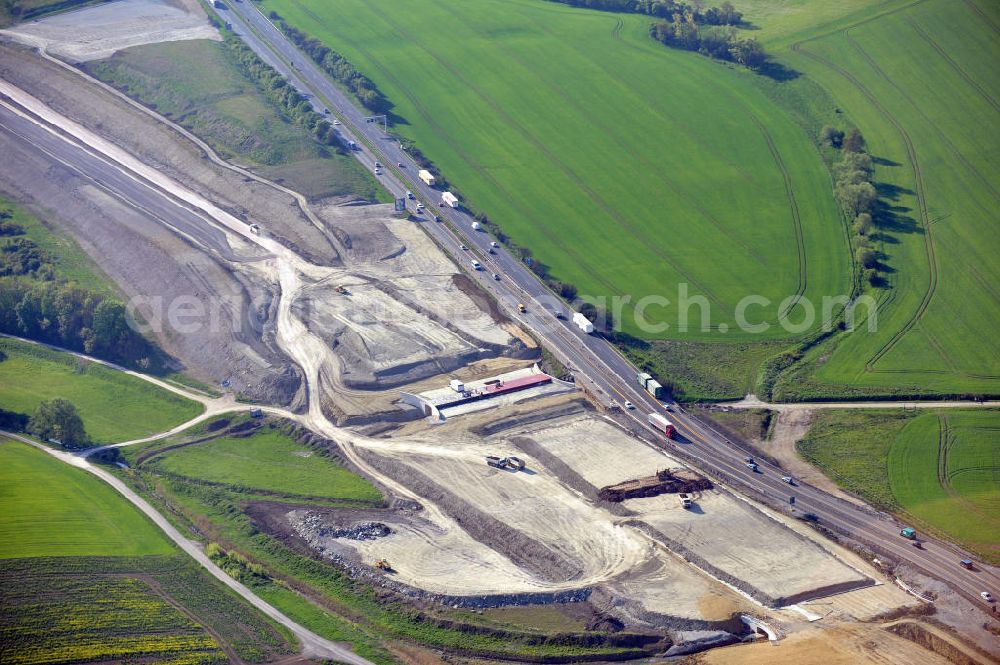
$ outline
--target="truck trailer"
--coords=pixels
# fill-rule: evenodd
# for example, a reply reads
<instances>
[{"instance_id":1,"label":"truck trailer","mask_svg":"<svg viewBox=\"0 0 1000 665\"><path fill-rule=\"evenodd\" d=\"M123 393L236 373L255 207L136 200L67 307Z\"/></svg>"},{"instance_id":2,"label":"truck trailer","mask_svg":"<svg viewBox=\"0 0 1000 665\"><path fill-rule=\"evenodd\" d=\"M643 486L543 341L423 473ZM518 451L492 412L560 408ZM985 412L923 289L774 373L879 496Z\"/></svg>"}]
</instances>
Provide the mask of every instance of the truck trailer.
<instances>
[{"instance_id":1,"label":"truck trailer","mask_svg":"<svg viewBox=\"0 0 1000 665\"><path fill-rule=\"evenodd\" d=\"M453 208L459 208L459 200L454 194L449 191L442 192L442 201L449 206Z\"/></svg>"},{"instance_id":2,"label":"truck trailer","mask_svg":"<svg viewBox=\"0 0 1000 665\"><path fill-rule=\"evenodd\" d=\"M646 384L647 392L657 399L664 399L665 391L661 384L655 380L651 379Z\"/></svg>"},{"instance_id":3,"label":"truck trailer","mask_svg":"<svg viewBox=\"0 0 1000 665\"><path fill-rule=\"evenodd\" d=\"M435 183L435 176L425 169L423 169L418 172L418 176L423 182L429 186L433 186Z\"/></svg>"},{"instance_id":4,"label":"truck trailer","mask_svg":"<svg viewBox=\"0 0 1000 665\"><path fill-rule=\"evenodd\" d=\"M594 332L594 324L581 313L578 312L573 315L572 321L576 325L586 334L590 334Z\"/></svg>"},{"instance_id":5,"label":"truck trailer","mask_svg":"<svg viewBox=\"0 0 1000 665\"><path fill-rule=\"evenodd\" d=\"M674 438L676 431L674 425L667 418L656 412L648 414L647 420L650 424L659 431L663 433L667 438L672 439Z\"/></svg>"},{"instance_id":6,"label":"truck trailer","mask_svg":"<svg viewBox=\"0 0 1000 665\"><path fill-rule=\"evenodd\" d=\"M636 378L639 385L656 399L664 399L665 395L665 391L662 385L658 382L648 373L637 373Z\"/></svg>"}]
</instances>

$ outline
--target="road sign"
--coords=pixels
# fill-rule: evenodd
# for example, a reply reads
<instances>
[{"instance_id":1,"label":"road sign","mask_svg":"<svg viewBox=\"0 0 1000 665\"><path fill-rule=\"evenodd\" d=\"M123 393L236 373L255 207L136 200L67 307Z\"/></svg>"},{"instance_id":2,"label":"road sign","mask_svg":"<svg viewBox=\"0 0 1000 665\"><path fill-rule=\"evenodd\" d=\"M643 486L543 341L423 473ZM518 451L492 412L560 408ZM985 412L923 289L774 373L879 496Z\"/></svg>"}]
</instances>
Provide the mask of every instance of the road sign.
<instances>
[{"instance_id":1,"label":"road sign","mask_svg":"<svg viewBox=\"0 0 1000 665\"><path fill-rule=\"evenodd\" d=\"M406 198L395 198L395 212L406 212Z\"/></svg>"}]
</instances>

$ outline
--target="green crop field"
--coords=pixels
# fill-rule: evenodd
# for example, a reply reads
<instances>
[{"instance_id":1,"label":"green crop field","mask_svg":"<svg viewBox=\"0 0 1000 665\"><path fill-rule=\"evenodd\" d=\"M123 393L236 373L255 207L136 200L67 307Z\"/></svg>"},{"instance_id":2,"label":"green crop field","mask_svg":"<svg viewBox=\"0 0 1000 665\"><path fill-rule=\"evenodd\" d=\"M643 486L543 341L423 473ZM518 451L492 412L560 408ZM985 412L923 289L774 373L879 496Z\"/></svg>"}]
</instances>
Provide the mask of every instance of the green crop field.
<instances>
[{"instance_id":1,"label":"green crop field","mask_svg":"<svg viewBox=\"0 0 1000 665\"><path fill-rule=\"evenodd\" d=\"M167 663L174 665L202 665L235 662L262 663L280 659L293 651L285 634L184 554L99 557L84 556L8 559L0 569L0 640L4 663L52 664L92 662Z\"/></svg>"},{"instance_id":2,"label":"green crop field","mask_svg":"<svg viewBox=\"0 0 1000 665\"><path fill-rule=\"evenodd\" d=\"M358 475L298 443L279 431L266 428L249 436L239 437L226 436L203 443L171 450L144 463L141 468L154 472L160 471L197 480L286 495L370 502L379 502L382 497L378 490Z\"/></svg>"},{"instance_id":3,"label":"green crop field","mask_svg":"<svg viewBox=\"0 0 1000 665\"><path fill-rule=\"evenodd\" d=\"M996 129L1000 113L1000 71L994 65L1000 57L1000 4L977 1L932 0L896 6L896 11L841 25L837 29L792 45L788 61L821 84L863 130L876 163L876 179L887 210L881 215L880 246L891 286L881 294L877 331L851 334L835 350L821 349L814 355L816 383L883 388L891 386L909 388L914 392L1000 392L1000 348L993 333L1000 325L1000 261L1000 236L996 232L996 211L1000 202L1000 137Z\"/></svg>"},{"instance_id":4,"label":"green crop field","mask_svg":"<svg viewBox=\"0 0 1000 665\"><path fill-rule=\"evenodd\" d=\"M330 5L306 0L264 0L263 6L345 55L379 85L404 121L396 130L417 143L476 209L481 209L562 280L589 296L631 295L617 322L624 331L643 339L694 342L679 361L656 343L643 354L663 378L675 377L691 398L734 397L753 387L766 351L748 352L745 343L797 337L776 323L782 299L801 292L822 312L822 297L850 294L853 282L849 245L815 135L823 124L859 127L869 142L881 204L876 243L888 285L874 292L878 305L877 330L867 332L864 306L856 333L838 336L813 349L776 390L783 398L900 392L911 394L1000 393L1000 345L988 343L999 322L1000 236L990 229L1000 196L998 113L1000 7L980 0L870 1L745 0L736 3L774 58L800 76L781 83L693 54L667 49L646 36L649 17L588 11L541 0L413 1L390 12L361 0ZM763 295L770 304L747 309L748 321L773 324L765 333L738 332L733 311L741 297ZM711 308L711 331L700 331L700 308L681 306L678 283L707 298ZM666 330L640 326L632 306L650 293L666 296L671 304L653 304L644 312L649 323L670 323ZM741 357L737 376L719 378L710 359L726 354ZM796 323L804 311L797 305L789 317Z\"/></svg>"},{"instance_id":5,"label":"green crop field","mask_svg":"<svg viewBox=\"0 0 1000 665\"><path fill-rule=\"evenodd\" d=\"M632 296L620 319L623 330L642 337L722 340L791 337L781 326L753 336L736 329L734 314L739 299L757 293L772 303L748 309L748 320L776 322L782 299L802 293L820 304L822 295L848 293L852 279L847 238L832 196L829 174L811 138L754 83L754 74L661 46L647 36L648 17L586 11L538 0L412 1L387 12L380 5L354 0L334 4L296 0L266 0L262 5L342 53L378 84L405 122L397 129L416 143L476 207L483 210L559 279L575 284L582 294L598 297L619 294ZM699 307L691 307L687 330L679 330L678 284L686 284L689 296L705 296L711 307L710 331L702 331ZM631 313L637 300L652 294L672 302L652 302L644 314L652 324L669 323L669 329L644 331Z\"/></svg>"},{"instance_id":6,"label":"green crop field","mask_svg":"<svg viewBox=\"0 0 1000 665\"><path fill-rule=\"evenodd\" d=\"M229 662L211 636L163 598L157 597L146 583L134 578L95 579L86 577L55 579L45 576L10 579L0 574L0 595L4 600L0 615L0 637L4 645L4 662L9 664L72 663L95 661L127 662L135 658L157 656L157 661L189 665L220 664Z\"/></svg>"},{"instance_id":7,"label":"green crop field","mask_svg":"<svg viewBox=\"0 0 1000 665\"><path fill-rule=\"evenodd\" d=\"M146 45L125 49L104 60L87 63L86 70L184 126L211 145L223 156L253 167L264 176L285 184L309 197L356 196L370 200L383 199L386 195L374 179L350 156L339 154L318 144L307 130L288 121L241 72L223 44L205 40Z\"/></svg>"},{"instance_id":8,"label":"green crop field","mask_svg":"<svg viewBox=\"0 0 1000 665\"><path fill-rule=\"evenodd\" d=\"M996 443L1000 428L1000 411L948 411L916 415L911 412L831 412L820 414L807 436L798 446L800 452L839 484L879 506L898 513L918 528L925 528L941 533L993 562L1000 561L1000 450Z\"/></svg>"},{"instance_id":9,"label":"green crop field","mask_svg":"<svg viewBox=\"0 0 1000 665\"><path fill-rule=\"evenodd\" d=\"M175 550L158 529L111 488L87 472L70 466L24 444L0 437L0 559L49 556L129 555L169 553Z\"/></svg>"},{"instance_id":10,"label":"green crop field","mask_svg":"<svg viewBox=\"0 0 1000 665\"><path fill-rule=\"evenodd\" d=\"M91 438L98 443L121 442L165 431L202 413L201 405L154 386L136 377L73 356L16 340L0 337L0 408L31 415L41 401L59 397L67 399L75 405Z\"/></svg>"}]
</instances>

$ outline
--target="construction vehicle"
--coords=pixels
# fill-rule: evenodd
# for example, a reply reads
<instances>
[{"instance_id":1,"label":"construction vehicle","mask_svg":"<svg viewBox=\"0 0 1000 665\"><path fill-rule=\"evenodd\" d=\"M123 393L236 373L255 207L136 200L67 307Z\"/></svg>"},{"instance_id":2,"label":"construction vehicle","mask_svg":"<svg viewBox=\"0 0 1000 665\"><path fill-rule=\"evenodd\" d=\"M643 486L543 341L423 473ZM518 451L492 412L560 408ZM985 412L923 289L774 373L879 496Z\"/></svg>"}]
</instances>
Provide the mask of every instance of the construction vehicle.
<instances>
[{"instance_id":1,"label":"construction vehicle","mask_svg":"<svg viewBox=\"0 0 1000 665\"><path fill-rule=\"evenodd\" d=\"M690 495L686 493L677 494L683 509L689 509L692 507L693 503L692 499Z\"/></svg>"},{"instance_id":2,"label":"construction vehicle","mask_svg":"<svg viewBox=\"0 0 1000 665\"><path fill-rule=\"evenodd\" d=\"M388 572L393 572L393 569L387 560L383 558L379 558L375 563L375 567L380 570Z\"/></svg>"},{"instance_id":3,"label":"construction vehicle","mask_svg":"<svg viewBox=\"0 0 1000 665\"><path fill-rule=\"evenodd\" d=\"M520 313L526 313L526 308L524 304L519 303L517 306L519 314Z\"/></svg>"},{"instance_id":4,"label":"construction vehicle","mask_svg":"<svg viewBox=\"0 0 1000 665\"><path fill-rule=\"evenodd\" d=\"M336 292L343 295L348 295L348 291L344 285L337 285L335 288Z\"/></svg>"},{"instance_id":5,"label":"construction vehicle","mask_svg":"<svg viewBox=\"0 0 1000 665\"><path fill-rule=\"evenodd\" d=\"M500 469L509 469L515 471L520 471L524 469L526 465L522 459L513 456L503 457L493 456L486 456L486 461L489 466Z\"/></svg>"}]
</instances>

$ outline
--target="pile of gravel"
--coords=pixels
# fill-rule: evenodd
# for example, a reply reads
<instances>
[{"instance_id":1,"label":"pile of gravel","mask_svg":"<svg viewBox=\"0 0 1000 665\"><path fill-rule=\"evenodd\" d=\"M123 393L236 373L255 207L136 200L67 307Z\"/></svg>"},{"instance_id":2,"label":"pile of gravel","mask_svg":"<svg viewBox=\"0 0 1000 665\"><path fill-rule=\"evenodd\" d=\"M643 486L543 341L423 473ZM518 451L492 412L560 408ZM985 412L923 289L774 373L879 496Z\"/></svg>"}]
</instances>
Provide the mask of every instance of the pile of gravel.
<instances>
[{"instance_id":1,"label":"pile of gravel","mask_svg":"<svg viewBox=\"0 0 1000 665\"><path fill-rule=\"evenodd\" d=\"M389 535L393 532L388 525L378 522L367 521L356 523L347 527L334 526L327 524L319 513L307 513L294 524L296 531L310 540L318 538L344 538L354 540L375 540Z\"/></svg>"}]
</instances>

